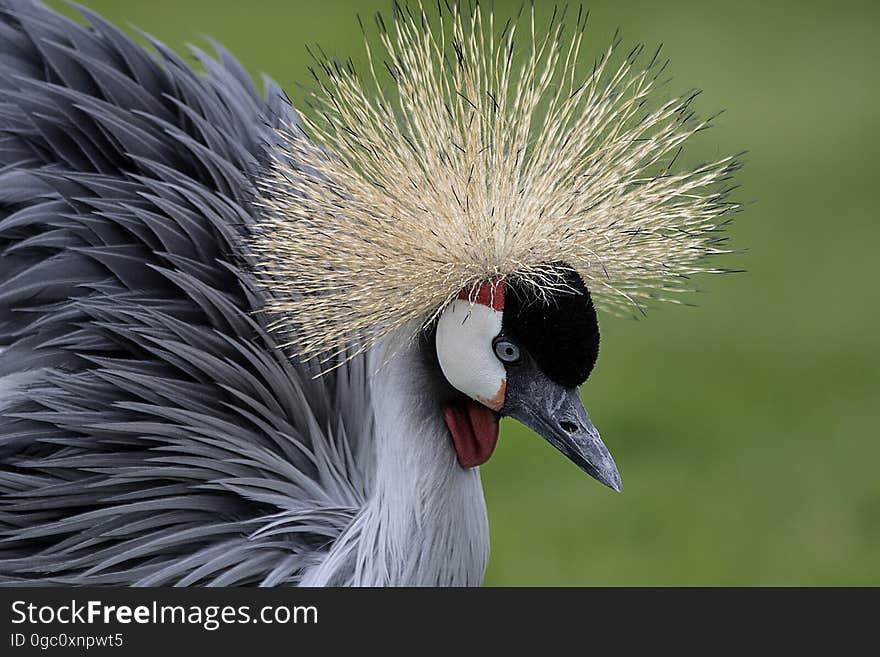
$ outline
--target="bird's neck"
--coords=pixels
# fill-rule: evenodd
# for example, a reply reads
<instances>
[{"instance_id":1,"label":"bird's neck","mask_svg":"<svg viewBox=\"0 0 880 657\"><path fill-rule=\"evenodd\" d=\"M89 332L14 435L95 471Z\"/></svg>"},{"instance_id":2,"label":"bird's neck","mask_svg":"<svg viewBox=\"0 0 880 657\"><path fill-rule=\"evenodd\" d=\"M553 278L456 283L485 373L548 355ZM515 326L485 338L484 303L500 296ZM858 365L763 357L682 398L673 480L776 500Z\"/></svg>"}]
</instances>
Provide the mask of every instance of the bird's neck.
<instances>
[{"instance_id":1,"label":"bird's neck","mask_svg":"<svg viewBox=\"0 0 880 657\"><path fill-rule=\"evenodd\" d=\"M479 468L464 469L460 466L439 404L419 354L417 344L402 350L379 370L373 380L373 402L376 413L377 431L376 443L377 453L374 503L385 530L376 534L384 540L385 558L392 580L402 584L429 585L480 585L482 581L488 556L488 525Z\"/></svg>"},{"instance_id":2,"label":"bird's neck","mask_svg":"<svg viewBox=\"0 0 880 657\"><path fill-rule=\"evenodd\" d=\"M458 463L453 445L417 345L388 341L374 350L371 394L375 415L375 466L371 496L364 509L334 549L340 571L347 571L346 582L329 580L325 583L373 586L432 586L443 585L464 586L481 585L488 557L488 526L485 503L478 468L463 469Z\"/></svg>"}]
</instances>

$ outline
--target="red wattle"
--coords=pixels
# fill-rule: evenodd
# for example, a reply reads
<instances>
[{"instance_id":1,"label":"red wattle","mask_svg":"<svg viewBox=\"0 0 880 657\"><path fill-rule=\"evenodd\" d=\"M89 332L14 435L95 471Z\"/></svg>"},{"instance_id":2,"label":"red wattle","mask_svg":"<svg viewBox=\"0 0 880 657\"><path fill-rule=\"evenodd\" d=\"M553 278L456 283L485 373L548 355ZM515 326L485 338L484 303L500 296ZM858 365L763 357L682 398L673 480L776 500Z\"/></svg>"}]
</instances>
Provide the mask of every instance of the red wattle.
<instances>
[{"instance_id":1,"label":"red wattle","mask_svg":"<svg viewBox=\"0 0 880 657\"><path fill-rule=\"evenodd\" d=\"M495 449L498 437L499 427L496 415L492 410L470 399L463 397L453 402L447 403L444 407L444 417L450 432L460 465L465 468L481 465L487 461Z\"/></svg>"}]
</instances>

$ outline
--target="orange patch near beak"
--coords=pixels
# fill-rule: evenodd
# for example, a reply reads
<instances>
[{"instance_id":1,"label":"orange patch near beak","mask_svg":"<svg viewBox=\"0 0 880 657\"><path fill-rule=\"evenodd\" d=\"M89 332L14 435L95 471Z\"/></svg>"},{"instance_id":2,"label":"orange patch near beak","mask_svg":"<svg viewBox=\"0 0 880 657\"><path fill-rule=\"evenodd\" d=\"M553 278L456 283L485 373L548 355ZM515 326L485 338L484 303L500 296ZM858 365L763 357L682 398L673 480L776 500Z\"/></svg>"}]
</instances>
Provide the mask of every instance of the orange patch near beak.
<instances>
[{"instance_id":1,"label":"orange patch near beak","mask_svg":"<svg viewBox=\"0 0 880 657\"><path fill-rule=\"evenodd\" d=\"M478 400L487 407L495 411L500 411L504 404L506 392L506 379L502 381L501 385L495 395L489 399L485 399L479 396Z\"/></svg>"}]
</instances>

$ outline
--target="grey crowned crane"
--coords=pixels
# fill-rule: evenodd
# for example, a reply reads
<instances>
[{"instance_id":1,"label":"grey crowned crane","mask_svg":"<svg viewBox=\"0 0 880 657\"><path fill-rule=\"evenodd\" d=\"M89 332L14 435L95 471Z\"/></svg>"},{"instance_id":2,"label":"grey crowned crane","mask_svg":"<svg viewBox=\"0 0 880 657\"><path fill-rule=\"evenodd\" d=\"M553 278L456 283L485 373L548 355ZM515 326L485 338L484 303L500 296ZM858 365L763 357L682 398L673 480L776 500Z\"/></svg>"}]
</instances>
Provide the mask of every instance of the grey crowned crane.
<instances>
[{"instance_id":1,"label":"grey crowned crane","mask_svg":"<svg viewBox=\"0 0 880 657\"><path fill-rule=\"evenodd\" d=\"M393 22L377 21L378 39L363 71L317 55L312 111L301 116L270 79L262 95L237 61L218 45L216 58L194 48L202 73L153 38L148 51L88 9L81 25L32 0L0 0L0 579L7 584L199 585L480 585L490 549L479 468L494 452L501 416L525 423L598 481L620 491L619 472L577 394L598 358L598 312L678 295L694 273L713 271L705 257L725 252L719 232L735 205L725 199L734 157L685 168L676 161L684 142L707 125L689 109L693 95L654 101L662 62L637 50L620 57L615 44L590 67L581 62L582 14L566 29L556 15L543 32L528 14L503 25L481 9L396 7Z\"/></svg>"}]
</instances>

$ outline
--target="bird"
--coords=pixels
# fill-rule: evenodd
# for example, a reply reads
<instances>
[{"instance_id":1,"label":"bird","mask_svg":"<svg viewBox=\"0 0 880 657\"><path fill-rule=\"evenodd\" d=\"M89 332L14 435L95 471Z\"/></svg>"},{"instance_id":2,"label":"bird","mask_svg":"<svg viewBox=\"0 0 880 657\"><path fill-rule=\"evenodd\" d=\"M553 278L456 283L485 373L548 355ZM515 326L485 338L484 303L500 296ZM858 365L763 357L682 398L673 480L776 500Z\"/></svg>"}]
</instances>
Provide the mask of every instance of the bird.
<instances>
[{"instance_id":1,"label":"bird","mask_svg":"<svg viewBox=\"0 0 880 657\"><path fill-rule=\"evenodd\" d=\"M710 122L692 109L696 92L663 96L665 60L639 46L625 53L618 38L590 63L582 50L588 14L556 12L543 23L527 8L506 21L476 4L400 5L364 27L365 65L311 50L313 86L300 113L277 83L264 75L261 89L233 55L212 41L213 55L192 45L190 62L147 33L143 45L87 7L70 19L36 0L0 0L0 583L6 585L233 586L479 586L489 559L489 532L480 469L497 447L501 417L522 422L597 481L620 492L620 473L578 393L599 359L599 314L642 314L655 303L686 301L695 274L723 272L713 258L729 253L725 228L740 206L729 198L739 155L688 165L678 155Z\"/></svg>"}]
</instances>

